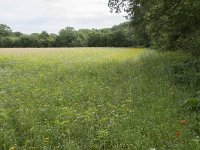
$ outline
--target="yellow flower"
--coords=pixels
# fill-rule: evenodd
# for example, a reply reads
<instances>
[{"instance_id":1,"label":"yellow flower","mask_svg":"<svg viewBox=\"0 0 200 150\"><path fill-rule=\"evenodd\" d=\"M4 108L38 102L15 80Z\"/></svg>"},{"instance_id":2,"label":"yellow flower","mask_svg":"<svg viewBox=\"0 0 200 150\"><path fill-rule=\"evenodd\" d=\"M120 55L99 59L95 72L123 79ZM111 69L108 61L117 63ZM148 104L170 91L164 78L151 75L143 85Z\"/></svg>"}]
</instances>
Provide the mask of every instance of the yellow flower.
<instances>
[{"instance_id":1,"label":"yellow flower","mask_svg":"<svg viewBox=\"0 0 200 150\"><path fill-rule=\"evenodd\" d=\"M15 150L15 147L13 146L8 149L10 150Z\"/></svg>"},{"instance_id":2,"label":"yellow flower","mask_svg":"<svg viewBox=\"0 0 200 150\"><path fill-rule=\"evenodd\" d=\"M47 143L49 143L49 138L45 138L44 142Z\"/></svg>"}]
</instances>

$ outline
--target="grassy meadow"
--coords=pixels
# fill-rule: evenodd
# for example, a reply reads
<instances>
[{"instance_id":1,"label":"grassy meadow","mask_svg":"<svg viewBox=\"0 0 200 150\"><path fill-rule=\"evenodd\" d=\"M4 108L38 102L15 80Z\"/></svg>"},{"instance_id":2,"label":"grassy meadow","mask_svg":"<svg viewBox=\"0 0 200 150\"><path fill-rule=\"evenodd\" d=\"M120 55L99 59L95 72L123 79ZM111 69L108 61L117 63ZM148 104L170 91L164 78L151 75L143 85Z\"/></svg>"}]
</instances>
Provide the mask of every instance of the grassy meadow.
<instances>
[{"instance_id":1,"label":"grassy meadow","mask_svg":"<svg viewBox=\"0 0 200 150\"><path fill-rule=\"evenodd\" d=\"M185 149L199 149L197 132L200 131L199 127L199 123L196 118L199 114L188 114L182 107L182 102L192 96L194 88L187 90L180 87L173 83L169 75L165 66L179 63L192 57L182 53L175 52L159 53L152 50L127 48L64 48L58 49L0 49L0 150L42 150L40 149L48 150L52 149L65 150L122 150Z\"/></svg>"}]
</instances>

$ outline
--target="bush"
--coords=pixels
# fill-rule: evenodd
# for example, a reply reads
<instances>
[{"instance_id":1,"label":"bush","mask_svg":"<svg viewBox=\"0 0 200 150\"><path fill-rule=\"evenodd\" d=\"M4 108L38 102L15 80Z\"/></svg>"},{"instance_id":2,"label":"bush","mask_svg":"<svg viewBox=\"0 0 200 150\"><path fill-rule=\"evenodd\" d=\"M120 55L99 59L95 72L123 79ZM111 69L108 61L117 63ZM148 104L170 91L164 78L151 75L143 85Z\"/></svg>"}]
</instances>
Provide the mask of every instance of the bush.
<instances>
[{"instance_id":1,"label":"bush","mask_svg":"<svg viewBox=\"0 0 200 150\"><path fill-rule=\"evenodd\" d=\"M183 88L190 89L192 88L199 92L200 88L200 59L196 59L194 60L188 60L174 64L169 66L169 71L172 78L171 79L173 83L182 87Z\"/></svg>"},{"instance_id":2,"label":"bush","mask_svg":"<svg viewBox=\"0 0 200 150\"><path fill-rule=\"evenodd\" d=\"M179 49L180 51L180 49L184 51L189 52L195 56L198 56L196 57L200 56L200 31L192 35L179 37L177 41L175 43L175 49Z\"/></svg>"}]
</instances>

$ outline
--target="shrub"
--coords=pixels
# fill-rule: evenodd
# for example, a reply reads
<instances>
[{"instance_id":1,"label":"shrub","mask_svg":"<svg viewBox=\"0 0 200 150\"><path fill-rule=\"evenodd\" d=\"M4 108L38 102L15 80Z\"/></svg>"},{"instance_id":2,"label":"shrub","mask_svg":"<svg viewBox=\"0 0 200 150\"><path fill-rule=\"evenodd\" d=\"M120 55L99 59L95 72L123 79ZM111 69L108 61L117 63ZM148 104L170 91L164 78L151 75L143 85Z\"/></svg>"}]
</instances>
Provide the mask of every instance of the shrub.
<instances>
[{"instance_id":1,"label":"shrub","mask_svg":"<svg viewBox=\"0 0 200 150\"><path fill-rule=\"evenodd\" d=\"M200 56L200 31L196 33L188 36L183 36L178 38L178 39L175 43L175 49L183 50L184 51L189 52L195 56L198 56L196 57Z\"/></svg>"},{"instance_id":2,"label":"shrub","mask_svg":"<svg viewBox=\"0 0 200 150\"><path fill-rule=\"evenodd\" d=\"M170 74L172 77L171 79L173 83L182 87L188 89L194 88L197 92L198 91L200 90L200 59L196 59L192 60L188 60L174 64L169 66L169 70Z\"/></svg>"}]
</instances>

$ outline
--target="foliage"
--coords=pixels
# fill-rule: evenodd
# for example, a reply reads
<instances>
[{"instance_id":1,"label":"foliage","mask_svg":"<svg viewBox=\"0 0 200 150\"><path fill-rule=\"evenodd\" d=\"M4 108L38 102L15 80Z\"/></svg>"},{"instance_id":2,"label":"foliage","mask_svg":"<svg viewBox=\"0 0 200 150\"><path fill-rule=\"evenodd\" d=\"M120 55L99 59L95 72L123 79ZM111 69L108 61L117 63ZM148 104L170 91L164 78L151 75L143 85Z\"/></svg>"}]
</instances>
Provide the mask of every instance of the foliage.
<instances>
[{"instance_id":1,"label":"foliage","mask_svg":"<svg viewBox=\"0 0 200 150\"><path fill-rule=\"evenodd\" d=\"M199 38L200 40L200 33L199 35L200 29L200 1L198 0L155 0L109 0L109 6L113 12L114 11L119 12L123 10L127 13L127 17L131 19L136 30L137 29L141 29L135 34L139 37L143 38L144 41L149 41L152 47L163 50L178 50L191 51L195 55L200 54L200 43Z\"/></svg>"},{"instance_id":2,"label":"foliage","mask_svg":"<svg viewBox=\"0 0 200 150\"><path fill-rule=\"evenodd\" d=\"M0 24L0 37L5 36L9 36L13 33L12 32L11 28L6 25L2 24Z\"/></svg>"},{"instance_id":3,"label":"foliage","mask_svg":"<svg viewBox=\"0 0 200 150\"><path fill-rule=\"evenodd\" d=\"M173 83L181 87L183 87L189 89L195 89L196 93L198 91L200 91L200 60L192 57L192 59L186 59L181 62L176 63L168 66L168 72L170 72L170 75Z\"/></svg>"},{"instance_id":4,"label":"foliage","mask_svg":"<svg viewBox=\"0 0 200 150\"><path fill-rule=\"evenodd\" d=\"M73 42L76 40L77 36L76 31L75 32L74 28L70 27L66 27L66 28L61 30L59 33L59 35L56 39L56 43L58 47L71 47L73 46Z\"/></svg>"},{"instance_id":5,"label":"foliage","mask_svg":"<svg viewBox=\"0 0 200 150\"><path fill-rule=\"evenodd\" d=\"M62 28L58 34L59 35L54 34L50 34L45 31L41 33L33 33L29 35L26 35L19 32L11 32L11 30L9 30L10 32L10 36L4 34L4 36L0 36L0 47L89 47L134 47L142 45L142 43L139 39L138 41L136 36L134 36L135 31L131 26L130 22L126 22L116 26L115 26L111 28L99 29L100 30L94 29L85 29L75 30L75 29L71 27L67 27L63 29ZM7 30L11 28L8 27L4 29L7 34Z\"/></svg>"}]
</instances>

